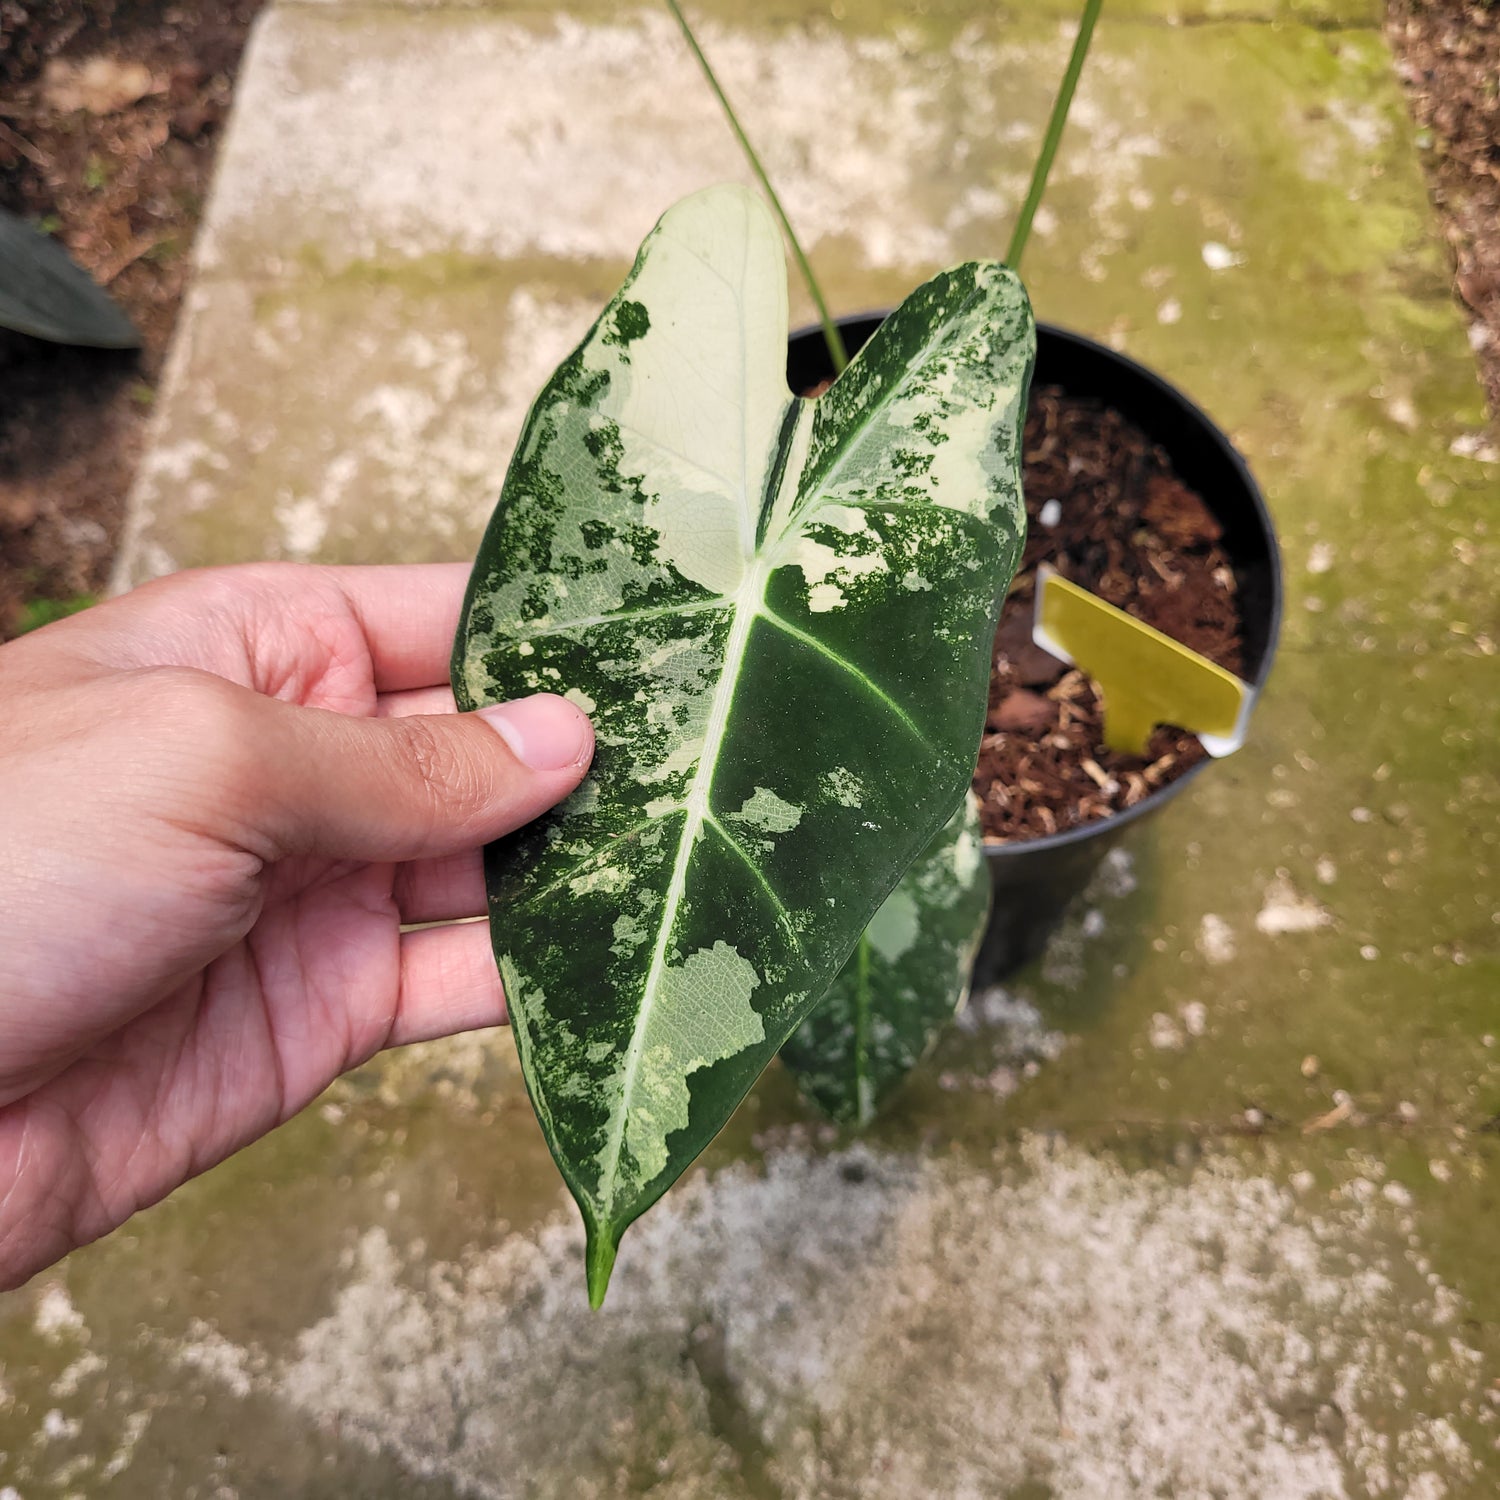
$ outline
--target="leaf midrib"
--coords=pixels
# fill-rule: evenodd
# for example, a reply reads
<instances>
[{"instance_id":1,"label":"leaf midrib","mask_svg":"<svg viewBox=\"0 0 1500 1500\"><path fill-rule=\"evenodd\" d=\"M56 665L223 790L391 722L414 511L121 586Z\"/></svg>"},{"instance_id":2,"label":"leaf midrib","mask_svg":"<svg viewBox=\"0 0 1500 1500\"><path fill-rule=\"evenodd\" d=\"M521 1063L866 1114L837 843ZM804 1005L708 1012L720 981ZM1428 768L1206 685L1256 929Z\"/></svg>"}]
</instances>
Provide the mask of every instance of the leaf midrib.
<instances>
[{"instance_id":1,"label":"leaf midrib","mask_svg":"<svg viewBox=\"0 0 1500 1500\"><path fill-rule=\"evenodd\" d=\"M749 519L747 568L733 599L734 616L722 673L716 686L695 777L683 805L687 813L663 905L662 919L631 1038L602 1154L605 1165L599 1184L599 1204L612 1219L628 1112L639 1074L650 1015L657 1000L691 859L710 811L709 802L723 741L753 626L764 615L765 589L789 536L800 535L821 505L833 476L839 472L851 446L903 385L898 379L882 401L875 403L849 433L849 439L811 493L791 505L786 526L771 547L755 545L757 525ZM906 370L919 366L942 339L942 332L980 295L977 286L940 323ZM799 423L782 423L776 458L788 453ZM783 491L789 477L774 458L765 475ZM741 494L742 539L744 521L750 517L747 470ZM774 517L776 502L762 495L753 515L758 516L764 506ZM896 711L910 728L917 727L883 692L876 695ZM799 487L805 472L805 463L793 480ZM815 421L816 405L805 419ZM801 398L792 395L793 412ZM742 458L749 445L742 442Z\"/></svg>"},{"instance_id":2,"label":"leaf midrib","mask_svg":"<svg viewBox=\"0 0 1500 1500\"><path fill-rule=\"evenodd\" d=\"M682 806L687 813L663 905L662 918L624 1066L618 1100L612 1114L604 1148L605 1172L599 1184L599 1201L608 1214L613 1209L628 1110L638 1077L650 1015L656 1002L679 907L686 887L687 870L709 812L709 798L751 631L760 611L769 574L762 558L754 558L735 597L734 620L726 647L724 668L715 689L694 781Z\"/></svg>"}]
</instances>

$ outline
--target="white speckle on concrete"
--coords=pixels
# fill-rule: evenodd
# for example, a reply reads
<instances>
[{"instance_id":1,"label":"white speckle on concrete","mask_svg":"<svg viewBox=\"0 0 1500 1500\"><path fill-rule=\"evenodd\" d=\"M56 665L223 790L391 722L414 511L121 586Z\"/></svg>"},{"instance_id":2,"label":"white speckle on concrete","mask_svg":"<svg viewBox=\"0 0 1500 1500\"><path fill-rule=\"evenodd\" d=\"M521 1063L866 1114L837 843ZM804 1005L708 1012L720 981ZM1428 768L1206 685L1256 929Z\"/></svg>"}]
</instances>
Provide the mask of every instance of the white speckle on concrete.
<instances>
[{"instance_id":1,"label":"white speckle on concrete","mask_svg":"<svg viewBox=\"0 0 1500 1500\"><path fill-rule=\"evenodd\" d=\"M1335 558L1335 550L1331 544L1325 541L1317 541L1310 547L1306 564L1306 569L1309 574L1318 575L1325 574L1332 568Z\"/></svg>"},{"instance_id":2,"label":"white speckle on concrete","mask_svg":"<svg viewBox=\"0 0 1500 1500\"><path fill-rule=\"evenodd\" d=\"M61 1285L53 1284L46 1287L38 1298L34 1318L35 1331L50 1342L58 1342L65 1336L79 1337L86 1334L84 1319L73 1305L66 1291Z\"/></svg>"},{"instance_id":3,"label":"white speckle on concrete","mask_svg":"<svg viewBox=\"0 0 1500 1500\"><path fill-rule=\"evenodd\" d=\"M1108 919L1103 907L1131 893L1136 885L1132 857L1128 851L1118 848L1110 851L1101 862L1072 913L1065 918L1049 940L1043 956L1042 975L1046 982L1064 988L1076 988L1083 980L1086 970L1087 948L1107 931Z\"/></svg>"},{"instance_id":4,"label":"white speckle on concrete","mask_svg":"<svg viewBox=\"0 0 1500 1500\"><path fill-rule=\"evenodd\" d=\"M152 1420L152 1412L148 1407L127 1414L119 1443L101 1470L101 1477L106 1481L116 1477L131 1465L140 1442ZM221 1491L215 1493L214 1500L237 1500L232 1491Z\"/></svg>"},{"instance_id":5,"label":"white speckle on concrete","mask_svg":"<svg viewBox=\"0 0 1500 1500\"><path fill-rule=\"evenodd\" d=\"M244 1398L252 1392L256 1370L264 1364L253 1351L239 1346L224 1338L210 1324L195 1318L190 1325L189 1336L177 1345L175 1356L181 1365L200 1372L227 1388L235 1396Z\"/></svg>"},{"instance_id":6,"label":"white speckle on concrete","mask_svg":"<svg viewBox=\"0 0 1500 1500\"><path fill-rule=\"evenodd\" d=\"M328 523L326 509L310 496L285 501L275 507L275 519L282 531L284 555L293 560L307 560L315 553L326 535Z\"/></svg>"},{"instance_id":7,"label":"white speckle on concrete","mask_svg":"<svg viewBox=\"0 0 1500 1500\"><path fill-rule=\"evenodd\" d=\"M956 1018L955 1025L969 1036L990 1033L998 1043L999 1064L977 1081L954 1072L949 1074L953 1088L979 1087L1001 1098L1016 1091L1022 1079L1034 1076L1043 1064L1057 1059L1067 1044L1063 1033L1048 1027L1035 1005L1001 986L991 986L976 993Z\"/></svg>"},{"instance_id":8,"label":"white speckle on concrete","mask_svg":"<svg viewBox=\"0 0 1500 1500\"><path fill-rule=\"evenodd\" d=\"M1456 456L1470 458L1482 463L1491 464L1500 463L1500 449L1488 442L1481 432L1470 432L1454 438L1450 444L1450 452Z\"/></svg>"},{"instance_id":9,"label":"white speckle on concrete","mask_svg":"<svg viewBox=\"0 0 1500 1500\"><path fill-rule=\"evenodd\" d=\"M1201 919L1196 944L1197 949L1210 964L1220 965L1233 961L1237 951L1233 930L1223 918L1213 913L1205 913Z\"/></svg>"},{"instance_id":10,"label":"white speckle on concrete","mask_svg":"<svg viewBox=\"0 0 1500 1500\"><path fill-rule=\"evenodd\" d=\"M1244 264L1244 257L1221 243L1211 241L1202 245L1201 254L1204 264L1212 271L1222 271Z\"/></svg>"},{"instance_id":11,"label":"white speckle on concrete","mask_svg":"<svg viewBox=\"0 0 1500 1500\"><path fill-rule=\"evenodd\" d=\"M81 1422L76 1418L66 1417L60 1409L50 1409L44 1414L41 1425L41 1434L46 1441L66 1440L77 1437L81 1430Z\"/></svg>"},{"instance_id":12,"label":"white speckle on concrete","mask_svg":"<svg viewBox=\"0 0 1500 1500\"><path fill-rule=\"evenodd\" d=\"M106 1367L105 1361L94 1352L88 1351L68 1365L49 1389L54 1399L68 1398L76 1394L82 1381L104 1371Z\"/></svg>"},{"instance_id":13,"label":"white speckle on concrete","mask_svg":"<svg viewBox=\"0 0 1500 1500\"><path fill-rule=\"evenodd\" d=\"M1138 884L1134 871L1134 858L1127 849L1115 848L1105 855L1090 887L1090 892L1094 897L1121 898L1134 892Z\"/></svg>"},{"instance_id":14,"label":"white speckle on concrete","mask_svg":"<svg viewBox=\"0 0 1500 1500\"><path fill-rule=\"evenodd\" d=\"M1183 1034L1174 1021L1163 1012L1157 1012L1152 1015L1148 1032L1148 1039L1151 1046L1158 1050L1180 1050L1184 1044Z\"/></svg>"},{"instance_id":15,"label":"white speckle on concrete","mask_svg":"<svg viewBox=\"0 0 1500 1500\"><path fill-rule=\"evenodd\" d=\"M1268 936L1310 932L1331 926L1334 920L1331 912L1314 898L1300 894L1292 884L1285 870L1279 871L1264 893L1263 904L1255 919L1256 930Z\"/></svg>"},{"instance_id":16,"label":"white speckle on concrete","mask_svg":"<svg viewBox=\"0 0 1500 1500\"><path fill-rule=\"evenodd\" d=\"M1332 121L1346 133L1355 147L1365 153L1375 152L1389 138L1391 131L1390 121L1372 104L1331 96L1325 102L1326 118Z\"/></svg>"},{"instance_id":17,"label":"white speckle on concrete","mask_svg":"<svg viewBox=\"0 0 1500 1500\"><path fill-rule=\"evenodd\" d=\"M627 24L582 24L561 15L543 29L475 13L460 26L407 17L363 43L358 70L337 66L337 37L314 19L291 9L270 13L257 40L257 66L243 79L201 258L212 268L289 211L338 260L392 251L406 255L452 251L508 259L537 255L563 260L627 259L660 210L706 182L749 177L734 141L670 18L647 13ZM948 147L943 100L956 90L971 135L982 136L998 126L1005 101L991 80L1060 67L1061 44L972 42L959 72L950 56L913 49L897 37L848 38L825 26L771 34L701 22L698 31L732 97L755 100L755 139L805 241L842 237L858 243L872 266L906 266L955 260L955 237L1013 213L1026 179L983 184L932 214L891 213L891 202L926 198L919 173ZM1077 138L1059 166L1065 175L1089 175L1099 213L1110 213L1139 185L1141 145L1112 112L1087 103L1087 79L1071 120ZM1035 229L1045 237L1053 222L1039 215Z\"/></svg>"},{"instance_id":18,"label":"white speckle on concrete","mask_svg":"<svg viewBox=\"0 0 1500 1500\"><path fill-rule=\"evenodd\" d=\"M1055 1495L1140 1500L1163 1492L1328 1500L1465 1482L1478 1468L1456 1422L1484 1420L1471 1351L1451 1334L1460 1300L1417 1272L1391 1204L1372 1192L1315 1218L1291 1190L1212 1159L1189 1175L1128 1171L1053 1141L1033 1140L988 1164L914 1160L857 1149L826 1157L782 1150L760 1171L739 1167L684 1182L627 1236L605 1311L589 1313L580 1284L581 1233L571 1216L448 1263L408 1262L377 1229L366 1234L332 1311L252 1381L306 1420L329 1424L414 1473L488 1500L528 1493L618 1494L618 1476L672 1454L672 1474L652 1489L675 1500L736 1491L740 1457L708 1410L731 1408L748 1421L773 1488L788 1500L829 1494L828 1475L865 1500L927 1494L998 1495L1040 1477Z\"/></svg>"},{"instance_id":19,"label":"white speckle on concrete","mask_svg":"<svg viewBox=\"0 0 1500 1500\"><path fill-rule=\"evenodd\" d=\"M350 410L350 420L359 434L358 477L405 513L423 516L434 528L478 533L493 505L526 414L537 391L586 328L593 310L573 298L546 303L524 287L511 295L505 306L505 360L497 371L480 362L464 333L455 329L408 332L383 351L388 380L363 395ZM338 503L349 480L332 474L320 499L326 508Z\"/></svg>"},{"instance_id":20,"label":"white speckle on concrete","mask_svg":"<svg viewBox=\"0 0 1500 1500\"><path fill-rule=\"evenodd\" d=\"M1319 110L1313 129L1309 133L1307 122L1300 122L1294 128L1306 133L1301 156L1302 171L1311 182L1351 182L1355 173L1362 177L1371 171L1370 159L1390 136L1390 122L1375 106L1363 101L1343 98L1330 94Z\"/></svg>"},{"instance_id":21,"label":"white speckle on concrete","mask_svg":"<svg viewBox=\"0 0 1500 1500\"><path fill-rule=\"evenodd\" d=\"M1414 431L1419 424L1419 417L1415 406L1409 397L1403 395L1390 398L1385 404L1386 413L1392 422L1408 431Z\"/></svg>"},{"instance_id":22,"label":"white speckle on concrete","mask_svg":"<svg viewBox=\"0 0 1500 1500\"><path fill-rule=\"evenodd\" d=\"M154 476L161 482L181 484L187 482L202 464L210 462L214 456L213 449L201 439L184 439L175 445L154 444L147 459Z\"/></svg>"}]
</instances>

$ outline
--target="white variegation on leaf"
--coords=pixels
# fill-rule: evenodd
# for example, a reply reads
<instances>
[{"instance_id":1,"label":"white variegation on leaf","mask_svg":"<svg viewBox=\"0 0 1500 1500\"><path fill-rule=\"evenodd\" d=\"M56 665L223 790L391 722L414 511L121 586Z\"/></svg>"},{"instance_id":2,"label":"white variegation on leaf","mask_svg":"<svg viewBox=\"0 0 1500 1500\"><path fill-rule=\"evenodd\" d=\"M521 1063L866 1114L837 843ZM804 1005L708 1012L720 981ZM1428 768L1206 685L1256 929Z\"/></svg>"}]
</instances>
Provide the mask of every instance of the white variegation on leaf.
<instances>
[{"instance_id":1,"label":"white variegation on leaf","mask_svg":"<svg viewBox=\"0 0 1500 1500\"><path fill-rule=\"evenodd\" d=\"M1018 450L1035 337L1022 285L999 263L968 263L914 291L821 399L801 400L786 389L787 285L779 231L761 200L734 186L697 193L669 211L647 239L624 286L534 402L475 566L455 645L454 692L465 709L541 690L569 691L590 708L599 748L588 782L558 810L486 851L493 937L526 1083L549 1144L586 1220L590 1299L601 1300L622 1231L686 1169L839 972L869 919L949 817L968 784L983 723L993 627L1023 541Z\"/></svg>"},{"instance_id":2,"label":"white variegation on leaf","mask_svg":"<svg viewBox=\"0 0 1500 1500\"><path fill-rule=\"evenodd\" d=\"M991 883L984 859L977 801L971 793L881 906L824 998L785 1044L780 1055L803 1092L829 1115L843 1124L865 1125L925 1054L968 997L974 960L990 911Z\"/></svg>"}]
</instances>

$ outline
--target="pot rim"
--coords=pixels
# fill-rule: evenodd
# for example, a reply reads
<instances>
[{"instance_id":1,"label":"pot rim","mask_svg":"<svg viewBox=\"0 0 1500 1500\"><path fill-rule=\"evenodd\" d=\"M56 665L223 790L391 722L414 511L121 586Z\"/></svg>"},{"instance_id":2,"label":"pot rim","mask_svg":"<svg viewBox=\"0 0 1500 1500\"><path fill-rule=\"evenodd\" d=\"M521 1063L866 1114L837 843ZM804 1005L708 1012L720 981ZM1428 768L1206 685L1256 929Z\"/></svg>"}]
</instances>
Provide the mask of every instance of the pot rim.
<instances>
[{"instance_id":1,"label":"pot rim","mask_svg":"<svg viewBox=\"0 0 1500 1500\"><path fill-rule=\"evenodd\" d=\"M1265 648L1251 683L1258 699L1269 675L1276 652L1283 614L1283 577L1280 547L1264 496L1246 462L1222 428L1182 390L1153 369L1087 335L1050 322L1036 322L1038 338L1045 337L1085 349L1122 369L1128 376L1146 384L1181 410L1185 418L1198 426L1240 479L1264 540L1269 568L1269 605ZM1206 758L1130 807L1051 834L983 846L986 859L993 862L1063 849L1114 834L1162 807L1194 781L1210 763ZM886 319L891 309L844 315L833 320L838 327ZM822 324L808 324L788 332L788 342L822 334Z\"/></svg>"}]
</instances>

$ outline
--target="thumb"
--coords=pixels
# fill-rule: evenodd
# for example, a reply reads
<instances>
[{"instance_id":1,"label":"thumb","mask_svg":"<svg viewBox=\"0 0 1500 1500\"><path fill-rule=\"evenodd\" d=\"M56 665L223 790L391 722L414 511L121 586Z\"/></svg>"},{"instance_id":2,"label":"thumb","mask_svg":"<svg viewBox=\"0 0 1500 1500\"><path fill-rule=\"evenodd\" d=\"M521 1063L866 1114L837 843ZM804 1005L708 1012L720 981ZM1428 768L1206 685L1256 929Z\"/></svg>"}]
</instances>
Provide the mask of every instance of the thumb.
<instances>
[{"instance_id":1,"label":"thumb","mask_svg":"<svg viewBox=\"0 0 1500 1500\"><path fill-rule=\"evenodd\" d=\"M561 696L541 694L463 714L364 719L262 699L274 707L264 747L269 775L259 817L254 819L281 855L296 853L375 862L394 862L457 853L496 839L540 815L575 790L587 771L595 747L592 726L582 711Z\"/></svg>"}]
</instances>

